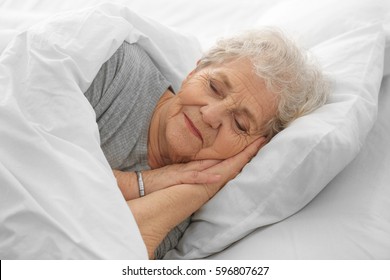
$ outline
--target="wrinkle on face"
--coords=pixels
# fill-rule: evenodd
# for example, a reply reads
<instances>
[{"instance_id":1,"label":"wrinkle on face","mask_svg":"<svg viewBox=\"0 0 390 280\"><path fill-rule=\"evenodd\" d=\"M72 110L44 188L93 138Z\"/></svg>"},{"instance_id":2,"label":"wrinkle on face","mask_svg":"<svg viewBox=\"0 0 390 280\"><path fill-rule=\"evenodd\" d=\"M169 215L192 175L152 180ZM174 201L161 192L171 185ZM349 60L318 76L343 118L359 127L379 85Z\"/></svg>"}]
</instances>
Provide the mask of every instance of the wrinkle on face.
<instances>
[{"instance_id":1,"label":"wrinkle on face","mask_svg":"<svg viewBox=\"0 0 390 280\"><path fill-rule=\"evenodd\" d=\"M207 66L190 74L184 82L178 94L173 97L166 120L167 133L172 133L176 136L163 135L169 147L170 157L177 161L183 159L187 160L206 159L225 159L238 153L261 136L263 127L276 112L276 101L275 95L267 90L265 82L254 73L250 63L244 60L240 60L222 65ZM188 133L188 128L182 125L183 119L182 115L185 111L202 135L203 143L199 145L199 139L191 138L195 136ZM211 112L206 120L201 111L206 106L210 106L202 111L217 110L212 112L222 114L210 121ZM214 93L214 85L222 92ZM218 128L211 126L219 124Z\"/></svg>"}]
</instances>

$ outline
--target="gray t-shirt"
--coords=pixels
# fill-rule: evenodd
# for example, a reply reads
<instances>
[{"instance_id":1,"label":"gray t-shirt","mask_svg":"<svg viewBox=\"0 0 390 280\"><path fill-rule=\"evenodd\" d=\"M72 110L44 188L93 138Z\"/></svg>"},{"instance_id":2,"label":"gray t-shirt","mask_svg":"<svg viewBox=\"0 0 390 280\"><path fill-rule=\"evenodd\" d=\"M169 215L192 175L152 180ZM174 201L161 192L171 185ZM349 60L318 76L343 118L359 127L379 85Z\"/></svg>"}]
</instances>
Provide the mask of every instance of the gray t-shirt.
<instances>
[{"instance_id":1,"label":"gray t-shirt","mask_svg":"<svg viewBox=\"0 0 390 280\"><path fill-rule=\"evenodd\" d=\"M101 68L85 95L90 102L95 111L100 135L101 147L111 167L115 169L130 171L150 169L147 162L147 143L149 126L154 109L160 98L170 85L164 77L157 69L147 54L139 46L125 42L119 48Z\"/></svg>"},{"instance_id":2,"label":"gray t-shirt","mask_svg":"<svg viewBox=\"0 0 390 280\"><path fill-rule=\"evenodd\" d=\"M100 135L101 147L112 169L118 169L124 171L149 170L147 158L147 147L149 126L153 112L161 96L169 88L170 84L160 72L143 49L136 44L131 44L124 42L108 61L104 63L88 90L84 93L95 111ZM156 258L162 258L167 251L175 247L189 223L189 218L171 231L158 248L155 253Z\"/></svg>"}]
</instances>

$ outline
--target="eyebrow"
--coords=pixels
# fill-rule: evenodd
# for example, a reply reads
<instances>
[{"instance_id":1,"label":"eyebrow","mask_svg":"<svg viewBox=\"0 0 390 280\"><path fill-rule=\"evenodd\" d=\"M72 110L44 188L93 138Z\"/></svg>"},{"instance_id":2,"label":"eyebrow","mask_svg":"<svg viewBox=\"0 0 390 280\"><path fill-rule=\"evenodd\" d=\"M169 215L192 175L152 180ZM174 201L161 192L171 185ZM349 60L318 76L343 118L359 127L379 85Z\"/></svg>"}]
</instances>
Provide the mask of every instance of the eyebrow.
<instances>
[{"instance_id":1,"label":"eyebrow","mask_svg":"<svg viewBox=\"0 0 390 280\"><path fill-rule=\"evenodd\" d=\"M250 111L249 111L247 107L245 107L240 110L249 118L249 119L252 124L254 124L254 128L253 133L255 134L260 132L261 130L261 126L260 128L256 121L257 120L253 113ZM233 88L232 84L229 79L229 78L225 73L221 72L216 72L215 75L221 80L228 90L232 90Z\"/></svg>"}]
</instances>

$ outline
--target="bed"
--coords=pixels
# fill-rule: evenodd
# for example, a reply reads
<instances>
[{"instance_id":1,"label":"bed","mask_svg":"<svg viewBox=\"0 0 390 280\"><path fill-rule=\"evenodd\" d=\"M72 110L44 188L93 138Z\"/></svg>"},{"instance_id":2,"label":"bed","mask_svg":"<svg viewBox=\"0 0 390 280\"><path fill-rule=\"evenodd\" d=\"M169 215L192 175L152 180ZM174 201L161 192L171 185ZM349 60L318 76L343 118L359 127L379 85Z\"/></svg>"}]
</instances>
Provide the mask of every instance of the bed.
<instances>
[{"instance_id":1,"label":"bed","mask_svg":"<svg viewBox=\"0 0 390 280\"><path fill-rule=\"evenodd\" d=\"M217 195L193 215L191 224L176 248L167 253L167 259L390 259L390 98L390 3L384 0L340 1L331 0L225 1L187 1L119 0L115 1L85 0L60 1L56 0L2 0L0 7L0 259L146 259L147 253L133 217L122 198L110 169L100 148L94 115L82 95L101 66L124 40L141 44L176 89L194 66L201 53L218 38L241 30L271 25L285 30L316 57L332 81L332 94L324 107L296 121L267 144L233 181L229 182Z\"/></svg>"}]
</instances>

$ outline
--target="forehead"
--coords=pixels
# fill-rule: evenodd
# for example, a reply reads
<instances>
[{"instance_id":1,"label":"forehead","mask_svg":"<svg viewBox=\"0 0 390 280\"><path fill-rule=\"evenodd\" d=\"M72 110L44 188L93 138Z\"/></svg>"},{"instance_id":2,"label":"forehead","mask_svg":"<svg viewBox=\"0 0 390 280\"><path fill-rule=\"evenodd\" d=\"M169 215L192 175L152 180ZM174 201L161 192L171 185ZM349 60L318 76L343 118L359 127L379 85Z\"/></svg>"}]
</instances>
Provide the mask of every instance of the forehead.
<instances>
[{"instance_id":1,"label":"forehead","mask_svg":"<svg viewBox=\"0 0 390 280\"><path fill-rule=\"evenodd\" d=\"M209 74L223 82L226 87L234 92L240 92L244 94L250 94L255 98L260 97L266 94L266 93L270 94L266 87L264 80L262 78L255 74L252 63L247 59L234 60L236 61L227 62L222 65L209 66L207 70Z\"/></svg>"}]
</instances>

